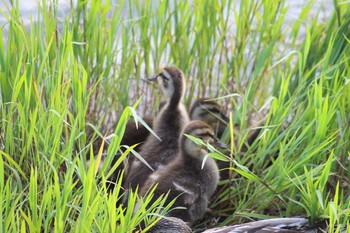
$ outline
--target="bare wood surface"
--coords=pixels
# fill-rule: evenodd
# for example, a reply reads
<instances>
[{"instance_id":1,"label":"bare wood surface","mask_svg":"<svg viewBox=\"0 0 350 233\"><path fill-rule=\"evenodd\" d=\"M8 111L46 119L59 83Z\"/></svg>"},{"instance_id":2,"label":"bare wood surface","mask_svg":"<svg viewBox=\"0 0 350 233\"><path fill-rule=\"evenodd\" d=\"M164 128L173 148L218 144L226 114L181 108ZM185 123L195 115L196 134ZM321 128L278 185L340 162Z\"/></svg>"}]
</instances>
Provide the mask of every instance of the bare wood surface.
<instances>
[{"instance_id":1,"label":"bare wood surface","mask_svg":"<svg viewBox=\"0 0 350 233\"><path fill-rule=\"evenodd\" d=\"M262 220L258 221L241 224L238 225L221 227L209 229L202 233L241 233L245 232L250 233L262 233L273 232L286 233L291 232L289 233L296 232L307 232L309 233L318 231L316 229L310 230L305 230L305 226L309 223L308 219L304 218L276 218L274 219Z\"/></svg>"},{"instance_id":2,"label":"bare wood surface","mask_svg":"<svg viewBox=\"0 0 350 233\"><path fill-rule=\"evenodd\" d=\"M220 227L205 230L203 233L270 233L274 232L281 233L295 233L299 232L308 233L313 233L320 232L317 226L315 227L308 227L309 221L308 219L300 217L295 217L293 218L278 218L251 222L237 225ZM150 230L147 232L156 233L188 233L192 232L189 226L185 222L180 219L174 218L163 218Z\"/></svg>"}]
</instances>

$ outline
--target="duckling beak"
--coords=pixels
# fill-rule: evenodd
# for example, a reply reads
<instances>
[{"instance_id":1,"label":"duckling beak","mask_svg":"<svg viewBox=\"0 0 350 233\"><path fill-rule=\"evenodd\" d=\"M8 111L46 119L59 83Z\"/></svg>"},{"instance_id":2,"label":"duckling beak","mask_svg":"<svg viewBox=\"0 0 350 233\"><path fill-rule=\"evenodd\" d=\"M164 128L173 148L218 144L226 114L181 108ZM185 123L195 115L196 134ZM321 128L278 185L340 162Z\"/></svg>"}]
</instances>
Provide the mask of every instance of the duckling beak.
<instances>
[{"instance_id":1,"label":"duckling beak","mask_svg":"<svg viewBox=\"0 0 350 233\"><path fill-rule=\"evenodd\" d=\"M160 75L159 74L155 74L151 76L150 75L147 79L150 81L154 81L158 79L156 78Z\"/></svg>"},{"instance_id":2,"label":"duckling beak","mask_svg":"<svg viewBox=\"0 0 350 233\"><path fill-rule=\"evenodd\" d=\"M217 138L215 138L215 141L213 145L218 148L227 149L228 147L228 145Z\"/></svg>"}]
</instances>

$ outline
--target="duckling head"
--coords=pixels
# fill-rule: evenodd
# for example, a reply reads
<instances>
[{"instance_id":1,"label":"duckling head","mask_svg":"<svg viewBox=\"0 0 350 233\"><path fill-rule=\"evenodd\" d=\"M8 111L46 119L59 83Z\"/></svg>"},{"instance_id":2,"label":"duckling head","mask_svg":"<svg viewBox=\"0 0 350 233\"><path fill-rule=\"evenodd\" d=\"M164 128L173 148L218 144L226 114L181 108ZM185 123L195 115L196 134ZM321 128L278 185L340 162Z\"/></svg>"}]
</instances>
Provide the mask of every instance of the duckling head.
<instances>
[{"instance_id":1,"label":"duckling head","mask_svg":"<svg viewBox=\"0 0 350 233\"><path fill-rule=\"evenodd\" d=\"M223 143L219 141L214 132L212 128L207 124L201 121L191 121L185 128L183 132L183 137L182 135L181 142L182 148L185 153L185 154L197 159L203 159L205 155L206 155L210 152L209 151L206 146L202 145L196 143L188 137L184 135L189 135L202 140L204 143L208 143L214 146L215 147L219 147L223 148L227 147Z\"/></svg>"},{"instance_id":2,"label":"duckling head","mask_svg":"<svg viewBox=\"0 0 350 233\"><path fill-rule=\"evenodd\" d=\"M169 101L171 100L178 103L182 98L184 94L184 91L186 86L185 84L185 80L183 72L179 69L175 67L164 67L161 71L161 72L147 79L151 81L156 80L157 80L163 93L166 97L168 102Z\"/></svg>"},{"instance_id":3,"label":"duckling head","mask_svg":"<svg viewBox=\"0 0 350 233\"><path fill-rule=\"evenodd\" d=\"M225 114L223 110L221 105L219 105L216 101L204 98L200 98L195 101L191 107L190 112L190 118L193 120L199 120L204 122L211 126L213 128L215 128L218 124L219 123L225 124L229 122L228 118Z\"/></svg>"}]
</instances>

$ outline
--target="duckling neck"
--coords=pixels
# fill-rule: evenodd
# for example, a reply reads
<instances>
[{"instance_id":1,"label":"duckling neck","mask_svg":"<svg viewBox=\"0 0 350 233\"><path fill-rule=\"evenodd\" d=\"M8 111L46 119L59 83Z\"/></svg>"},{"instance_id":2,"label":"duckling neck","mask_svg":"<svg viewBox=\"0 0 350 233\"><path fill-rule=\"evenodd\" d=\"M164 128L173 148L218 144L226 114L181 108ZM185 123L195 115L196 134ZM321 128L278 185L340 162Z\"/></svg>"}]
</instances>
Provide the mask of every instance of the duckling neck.
<instances>
[{"instance_id":1,"label":"duckling neck","mask_svg":"<svg viewBox=\"0 0 350 233\"><path fill-rule=\"evenodd\" d=\"M185 166L189 167L189 168L201 170L202 168L202 164L205 157L209 152L206 152L208 151L201 149L203 150L198 151L196 155L191 155L187 153L182 153L183 159ZM183 152L185 151L183 150L182 150Z\"/></svg>"},{"instance_id":2,"label":"duckling neck","mask_svg":"<svg viewBox=\"0 0 350 233\"><path fill-rule=\"evenodd\" d=\"M168 100L167 105L168 105L167 107L171 109L174 109L178 107L183 97L183 91L177 89L180 89L180 87L175 87L175 90L174 90L172 95L170 99Z\"/></svg>"}]
</instances>

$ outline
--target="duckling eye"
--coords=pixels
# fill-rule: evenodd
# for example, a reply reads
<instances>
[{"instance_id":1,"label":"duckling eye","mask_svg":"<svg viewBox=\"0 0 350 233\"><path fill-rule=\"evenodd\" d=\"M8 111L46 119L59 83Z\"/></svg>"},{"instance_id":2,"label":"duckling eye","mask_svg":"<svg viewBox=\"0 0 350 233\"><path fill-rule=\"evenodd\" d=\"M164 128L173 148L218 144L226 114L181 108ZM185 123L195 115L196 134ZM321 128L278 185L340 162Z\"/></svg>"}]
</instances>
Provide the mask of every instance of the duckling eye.
<instances>
[{"instance_id":1,"label":"duckling eye","mask_svg":"<svg viewBox=\"0 0 350 233\"><path fill-rule=\"evenodd\" d=\"M160 73L159 76L161 76L164 81L168 81L170 79L167 77L162 73Z\"/></svg>"},{"instance_id":2,"label":"duckling eye","mask_svg":"<svg viewBox=\"0 0 350 233\"><path fill-rule=\"evenodd\" d=\"M209 108L208 110L213 113L219 114L220 112L220 110L216 108Z\"/></svg>"},{"instance_id":3,"label":"duckling eye","mask_svg":"<svg viewBox=\"0 0 350 233\"><path fill-rule=\"evenodd\" d=\"M204 116L208 115L208 113L214 114L215 116L215 114L219 115L220 113L221 112L217 109L215 108L213 109L205 109L208 111L204 111L199 114L199 115L203 117Z\"/></svg>"},{"instance_id":4,"label":"duckling eye","mask_svg":"<svg viewBox=\"0 0 350 233\"><path fill-rule=\"evenodd\" d=\"M168 88L169 84L168 85L168 80L167 79L163 79L163 86L166 88Z\"/></svg>"},{"instance_id":5,"label":"duckling eye","mask_svg":"<svg viewBox=\"0 0 350 233\"><path fill-rule=\"evenodd\" d=\"M204 138L205 137L209 137L214 138L214 135L213 135L209 133L205 133L201 134L198 134L198 137Z\"/></svg>"},{"instance_id":6,"label":"duckling eye","mask_svg":"<svg viewBox=\"0 0 350 233\"><path fill-rule=\"evenodd\" d=\"M208 112L216 114L220 114L221 110L214 106L202 105L201 106L204 111L205 109L207 113ZM203 112L203 114L207 114L205 113Z\"/></svg>"},{"instance_id":7,"label":"duckling eye","mask_svg":"<svg viewBox=\"0 0 350 233\"><path fill-rule=\"evenodd\" d=\"M164 88L168 88L169 84L168 85L169 79L169 78L165 76L167 75L165 75L162 73L161 72L158 76L162 79L162 81Z\"/></svg>"}]
</instances>

